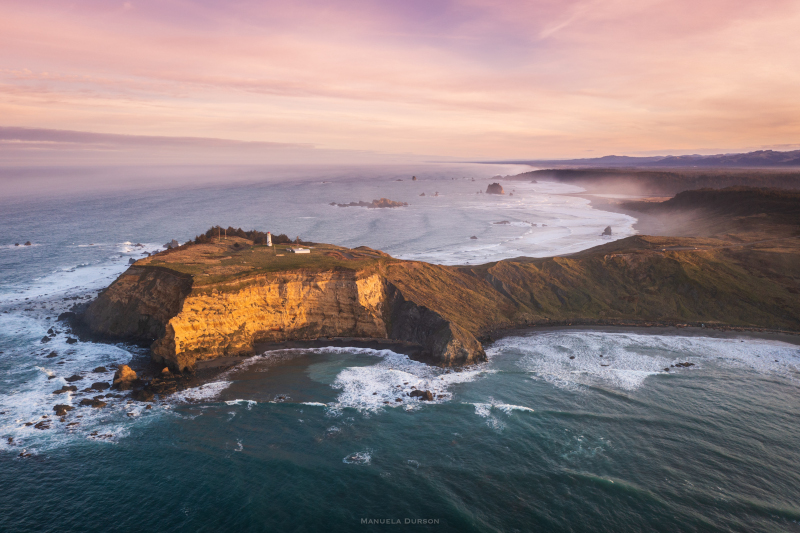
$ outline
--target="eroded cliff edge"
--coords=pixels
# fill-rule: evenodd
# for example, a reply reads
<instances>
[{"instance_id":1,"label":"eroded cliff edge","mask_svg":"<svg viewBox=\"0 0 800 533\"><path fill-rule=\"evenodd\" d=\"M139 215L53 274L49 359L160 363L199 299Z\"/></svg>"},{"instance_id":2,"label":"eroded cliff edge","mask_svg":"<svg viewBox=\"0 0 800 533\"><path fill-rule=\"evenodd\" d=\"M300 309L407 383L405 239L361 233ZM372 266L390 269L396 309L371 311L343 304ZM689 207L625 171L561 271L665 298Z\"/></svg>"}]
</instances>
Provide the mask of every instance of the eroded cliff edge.
<instances>
[{"instance_id":1,"label":"eroded cliff edge","mask_svg":"<svg viewBox=\"0 0 800 533\"><path fill-rule=\"evenodd\" d=\"M152 358L176 370L192 369L197 361L252 353L254 344L292 340L312 340L329 337L351 337L395 340L417 346L423 359L442 366L461 366L484 361L486 356L481 344L472 333L428 307L420 304L389 280L381 267L368 270L334 268L330 270L303 269L257 274L214 283L196 284L193 276L158 266L145 264L132 266L91 304L82 318L92 332L106 336L141 341L152 341Z\"/></svg>"}]
</instances>

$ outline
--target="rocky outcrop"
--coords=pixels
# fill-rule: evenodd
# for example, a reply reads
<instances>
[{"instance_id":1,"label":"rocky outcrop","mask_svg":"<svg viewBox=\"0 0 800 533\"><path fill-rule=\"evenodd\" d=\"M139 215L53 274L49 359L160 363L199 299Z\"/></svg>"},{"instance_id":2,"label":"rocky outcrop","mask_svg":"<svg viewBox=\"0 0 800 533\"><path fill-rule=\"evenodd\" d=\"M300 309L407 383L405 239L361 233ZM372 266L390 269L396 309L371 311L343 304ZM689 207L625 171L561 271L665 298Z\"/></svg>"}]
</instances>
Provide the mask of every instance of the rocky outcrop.
<instances>
[{"instance_id":1,"label":"rocky outcrop","mask_svg":"<svg viewBox=\"0 0 800 533\"><path fill-rule=\"evenodd\" d=\"M500 183L491 183L491 184L487 186L486 193L487 194L497 194L501 195L505 193Z\"/></svg>"},{"instance_id":2,"label":"rocky outcrop","mask_svg":"<svg viewBox=\"0 0 800 533\"><path fill-rule=\"evenodd\" d=\"M121 390L128 390L139 380L136 372L127 365L121 365L115 372L112 383L113 388Z\"/></svg>"},{"instance_id":3,"label":"rocky outcrop","mask_svg":"<svg viewBox=\"0 0 800 533\"><path fill-rule=\"evenodd\" d=\"M355 207L378 208L386 208L403 207L408 206L407 202L392 201L392 200L385 198L380 198L368 203L363 201L346 203L348 204L332 202L329 205L341 207Z\"/></svg>"},{"instance_id":4,"label":"rocky outcrop","mask_svg":"<svg viewBox=\"0 0 800 533\"><path fill-rule=\"evenodd\" d=\"M70 405L60 404L53 406L53 410L55 411L56 416L65 416L69 413L68 412L74 409L74 407Z\"/></svg>"},{"instance_id":5,"label":"rocky outcrop","mask_svg":"<svg viewBox=\"0 0 800 533\"><path fill-rule=\"evenodd\" d=\"M124 273L89 306L84 315L83 319L93 333L114 338L121 338L143 342L151 342L163 336L169 321L181 311L184 298L191 292L193 278L170 270L156 267L144 267L132 266Z\"/></svg>"},{"instance_id":6,"label":"rocky outcrop","mask_svg":"<svg viewBox=\"0 0 800 533\"><path fill-rule=\"evenodd\" d=\"M442 366L459 366L477 363L485 360L486 356L481 343L470 333L463 328L444 318L441 314L407 299L399 289L392 285L390 298L391 318L391 338L413 343L423 346L428 354L432 355L435 363Z\"/></svg>"}]
</instances>

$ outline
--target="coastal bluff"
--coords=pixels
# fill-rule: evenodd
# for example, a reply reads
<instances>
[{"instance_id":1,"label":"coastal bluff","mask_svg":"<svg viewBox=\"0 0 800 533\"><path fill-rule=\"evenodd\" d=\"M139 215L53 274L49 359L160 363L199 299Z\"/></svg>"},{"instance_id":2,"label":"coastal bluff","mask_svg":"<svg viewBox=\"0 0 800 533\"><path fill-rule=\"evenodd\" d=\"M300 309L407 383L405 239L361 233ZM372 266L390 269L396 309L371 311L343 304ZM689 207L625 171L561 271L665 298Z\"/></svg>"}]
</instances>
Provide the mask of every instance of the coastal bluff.
<instances>
[{"instance_id":1,"label":"coastal bluff","mask_svg":"<svg viewBox=\"0 0 800 533\"><path fill-rule=\"evenodd\" d=\"M308 256L283 255L283 246L275 250L238 238L230 238L219 243L186 246L139 261L128 269L91 304L82 319L92 332L107 337L151 343L152 359L175 370L192 369L198 361L251 354L255 344L340 337L393 340L414 347L419 359L442 366L461 366L485 361L486 356L481 344L471 332L428 306L423 299L392 282L394 265L401 262L379 252L365 248L351 250L325 245L317 245ZM205 266L202 272L188 273L180 267ZM231 261L236 254L248 260Z\"/></svg>"}]
</instances>

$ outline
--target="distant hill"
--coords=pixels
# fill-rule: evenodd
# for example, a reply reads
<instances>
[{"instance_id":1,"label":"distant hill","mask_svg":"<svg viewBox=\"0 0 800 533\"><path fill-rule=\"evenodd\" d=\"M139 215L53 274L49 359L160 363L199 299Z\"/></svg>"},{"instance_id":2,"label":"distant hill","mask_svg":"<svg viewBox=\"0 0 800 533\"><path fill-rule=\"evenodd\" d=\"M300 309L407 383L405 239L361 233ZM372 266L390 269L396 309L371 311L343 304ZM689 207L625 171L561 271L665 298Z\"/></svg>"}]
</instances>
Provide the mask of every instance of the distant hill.
<instances>
[{"instance_id":1,"label":"distant hill","mask_svg":"<svg viewBox=\"0 0 800 533\"><path fill-rule=\"evenodd\" d=\"M596 158L560 160L533 160L495 161L491 163L503 163L526 164L537 166L545 166L549 168L560 167L655 167L669 168L690 167L723 168L747 168L800 167L800 150L783 152L770 150L761 150L747 153L743 153L708 155L696 155L639 157L621 156L612 155Z\"/></svg>"}]
</instances>

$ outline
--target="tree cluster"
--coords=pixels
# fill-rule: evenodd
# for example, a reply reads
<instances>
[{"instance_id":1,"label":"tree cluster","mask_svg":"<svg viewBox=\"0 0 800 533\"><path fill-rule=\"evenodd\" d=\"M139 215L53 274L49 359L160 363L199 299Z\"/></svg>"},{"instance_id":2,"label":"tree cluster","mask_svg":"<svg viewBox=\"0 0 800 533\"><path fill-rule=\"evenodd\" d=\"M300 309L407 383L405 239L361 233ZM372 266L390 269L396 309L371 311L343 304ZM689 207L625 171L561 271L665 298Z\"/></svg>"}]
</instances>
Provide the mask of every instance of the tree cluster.
<instances>
[{"instance_id":1,"label":"tree cluster","mask_svg":"<svg viewBox=\"0 0 800 533\"><path fill-rule=\"evenodd\" d=\"M219 226L213 226L203 234L195 237L194 244L201 244L215 242L219 236L235 236L245 239L252 240L254 244L267 244L267 232L263 232L256 230L245 231L241 228L237 228L229 227L226 229ZM303 243L298 236L294 241L285 234L272 235L272 243L276 244Z\"/></svg>"}]
</instances>

